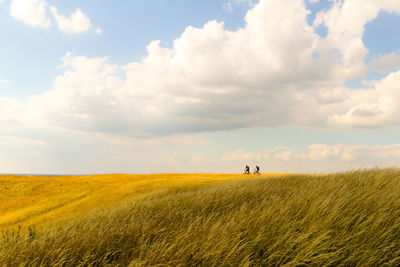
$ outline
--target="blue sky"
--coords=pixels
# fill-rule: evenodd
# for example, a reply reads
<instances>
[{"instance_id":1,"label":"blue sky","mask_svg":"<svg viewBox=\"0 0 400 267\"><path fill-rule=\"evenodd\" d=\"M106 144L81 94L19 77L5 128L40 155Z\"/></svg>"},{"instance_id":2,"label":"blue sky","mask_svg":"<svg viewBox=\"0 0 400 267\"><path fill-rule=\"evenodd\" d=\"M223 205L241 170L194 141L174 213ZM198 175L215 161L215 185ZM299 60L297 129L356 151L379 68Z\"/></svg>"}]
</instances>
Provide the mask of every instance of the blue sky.
<instances>
[{"instance_id":1,"label":"blue sky","mask_svg":"<svg viewBox=\"0 0 400 267\"><path fill-rule=\"evenodd\" d=\"M400 82L400 8L395 0L382 3L376 0L368 0L369 5L359 6L355 0L335 1L271 0L249 1L244 0L182 1L102 1L2 0L0 4L0 34L2 38L0 53L0 154L0 173L92 173L125 172L136 173L159 172L239 172L244 164L260 164L265 171L284 172L330 172L362 167L397 166L400 159L399 123L400 113L398 86Z\"/></svg>"},{"instance_id":2,"label":"blue sky","mask_svg":"<svg viewBox=\"0 0 400 267\"><path fill-rule=\"evenodd\" d=\"M139 60L146 55L146 46L153 40L160 39L164 46L170 46L174 39L180 36L187 26L200 27L210 20L215 19L226 22L226 29L236 29L244 24L243 18L249 5L236 5L234 14L227 12L223 9L224 1L152 1L130 1L126 0L118 1L118 5L109 1L95 1L48 1L48 5L56 5L60 12L70 14L78 7L85 11L90 19L100 25L105 34L97 35L93 33L76 35L66 34L57 30L54 26L47 30L29 27L9 16L8 6L11 1L5 1L0 10L0 34L7 37L3 43L0 58L7 63L0 66L1 75L14 82L7 86L1 85L3 96L15 97L24 100L35 94L50 90L53 79L58 73L56 66L60 64L60 59L68 51L72 51L76 54L91 57L109 57L111 62L122 65Z\"/></svg>"}]
</instances>

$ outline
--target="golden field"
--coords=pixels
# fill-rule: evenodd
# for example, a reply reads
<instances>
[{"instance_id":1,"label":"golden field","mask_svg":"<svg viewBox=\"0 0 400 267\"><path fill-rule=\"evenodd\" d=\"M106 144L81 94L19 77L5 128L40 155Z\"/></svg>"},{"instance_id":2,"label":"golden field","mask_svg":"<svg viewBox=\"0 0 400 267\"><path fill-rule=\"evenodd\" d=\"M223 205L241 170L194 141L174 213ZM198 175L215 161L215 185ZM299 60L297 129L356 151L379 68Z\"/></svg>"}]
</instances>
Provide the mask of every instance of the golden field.
<instances>
[{"instance_id":1,"label":"golden field","mask_svg":"<svg viewBox=\"0 0 400 267\"><path fill-rule=\"evenodd\" d=\"M254 179L256 176L226 175L211 175L151 176L142 181L143 189L129 196L112 197L108 192L91 193L95 198L80 207L93 208L87 203L104 203L111 197L115 204L88 212L62 223L44 226L39 229L30 229L27 233L13 232L4 232L0 241L0 266L400 266L400 169L377 169L325 175L291 175ZM107 182L113 179L106 178L101 188L106 190ZM51 190L61 191L54 185L47 194L54 196ZM77 214L78 206L73 206L71 214ZM67 214L67 205L60 208ZM26 184L20 188L30 187Z\"/></svg>"},{"instance_id":2,"label":"golden field","mask_svg":"<svg viewBox=\"0 0 400 267\"><path fill-rule=\"evenodd\" d=\"M25 227L33 225L37 227L47 224L55 223L70 219L86 213L91 210L114 205L140 195L155 191L176 187L183 187L225 182L240 179L253 179L261 176L249 176L234 174L172 174L132 175L115 174L111 175L69 176L48 177L32 176L10 176L0 175L0 230L15 228L19 226ZM262 177L272 176L267 174Z\"/></svg>"}]
</instances>

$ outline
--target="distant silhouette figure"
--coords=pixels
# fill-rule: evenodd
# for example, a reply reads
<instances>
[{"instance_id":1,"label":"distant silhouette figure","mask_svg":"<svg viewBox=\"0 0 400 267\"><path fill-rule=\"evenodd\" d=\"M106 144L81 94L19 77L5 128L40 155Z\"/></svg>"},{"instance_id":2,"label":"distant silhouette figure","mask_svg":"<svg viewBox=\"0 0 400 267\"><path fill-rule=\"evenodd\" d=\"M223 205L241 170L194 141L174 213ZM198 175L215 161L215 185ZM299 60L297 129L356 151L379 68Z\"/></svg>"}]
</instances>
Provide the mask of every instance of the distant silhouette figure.
<instances>
[{"instance_id":1,"label":"distant silhouette figure","mask_svg":"<svg viewBox=\"0 0 400 267\"><path fill-rule=\"evenodd\" d=\"M259 172L260 168L260 167L256 165L253 173L256 174L262 174Z\"/></svg>"},{"instance_id":2,"label":"distant silhouette figure","mask_svg":"<svg viewBox=\"0 0 400 267\"><path fill-rule=\"evenodd\" d=\"M250 168L246 163L245 170L244 174L250 174Z\"/></svg>"}]
</instances>

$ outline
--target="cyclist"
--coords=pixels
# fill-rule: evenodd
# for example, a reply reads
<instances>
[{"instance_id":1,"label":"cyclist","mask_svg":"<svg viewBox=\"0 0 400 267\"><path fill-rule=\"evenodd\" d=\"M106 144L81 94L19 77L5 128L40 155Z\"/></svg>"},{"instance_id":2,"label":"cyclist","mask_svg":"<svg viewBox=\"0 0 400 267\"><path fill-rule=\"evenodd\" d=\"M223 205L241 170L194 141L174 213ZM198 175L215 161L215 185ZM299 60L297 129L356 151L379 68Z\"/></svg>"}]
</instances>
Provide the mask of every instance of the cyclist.
<instances>
[{"instance_id":1,"label":"cyclist","mask_svg":"<svg viewBox=\"0 0 400 267\"><path fill-rule=\"evenodd\" d=\"M243 173L247 174L250 174L250 167L246 164L245 168L245 172Z\"/></svg>"}]
</instances>

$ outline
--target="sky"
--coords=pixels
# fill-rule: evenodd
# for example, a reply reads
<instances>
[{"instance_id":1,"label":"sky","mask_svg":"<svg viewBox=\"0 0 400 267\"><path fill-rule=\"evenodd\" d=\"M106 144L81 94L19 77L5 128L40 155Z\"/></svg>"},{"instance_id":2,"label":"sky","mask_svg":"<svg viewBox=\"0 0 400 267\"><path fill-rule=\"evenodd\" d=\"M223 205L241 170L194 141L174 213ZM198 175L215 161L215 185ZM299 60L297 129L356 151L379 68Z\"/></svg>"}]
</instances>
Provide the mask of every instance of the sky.
<instances>
[{"instance_id":1,"label":"sky","mask_svg":"<svg viewBox=\"0 0 400 267\"><path fill-rule=\"evenodd\" d=\"M33 0L0 0L0 173L74 174L123 173L242 172L245 164L261 166L261 172L326 173L376 167L400 167L400 0L176 0L120 0L116 1L96 0L77 1Z\"/></svg>"}]
</instances>

